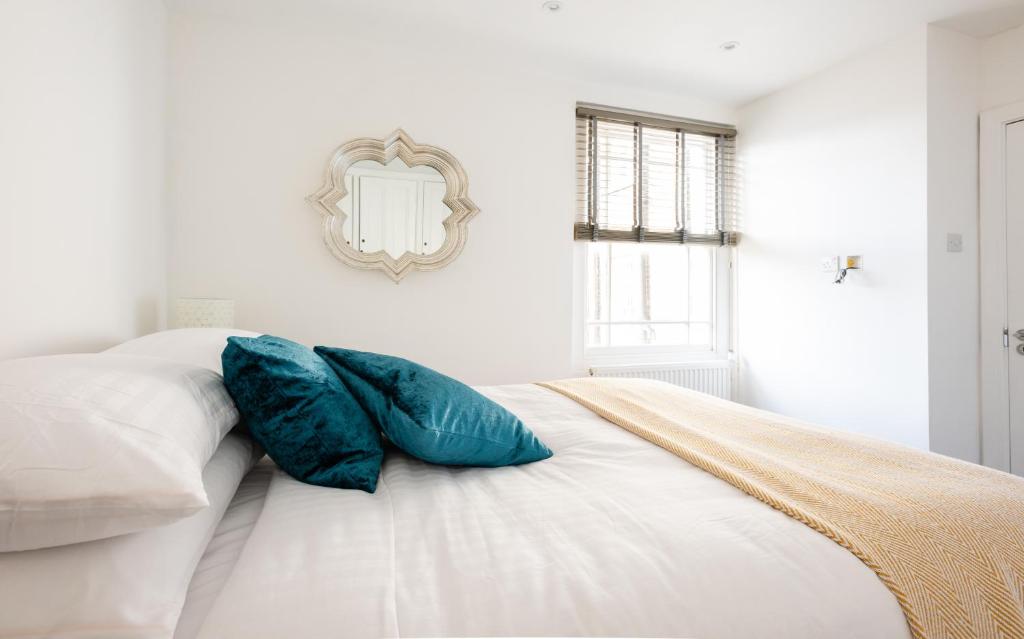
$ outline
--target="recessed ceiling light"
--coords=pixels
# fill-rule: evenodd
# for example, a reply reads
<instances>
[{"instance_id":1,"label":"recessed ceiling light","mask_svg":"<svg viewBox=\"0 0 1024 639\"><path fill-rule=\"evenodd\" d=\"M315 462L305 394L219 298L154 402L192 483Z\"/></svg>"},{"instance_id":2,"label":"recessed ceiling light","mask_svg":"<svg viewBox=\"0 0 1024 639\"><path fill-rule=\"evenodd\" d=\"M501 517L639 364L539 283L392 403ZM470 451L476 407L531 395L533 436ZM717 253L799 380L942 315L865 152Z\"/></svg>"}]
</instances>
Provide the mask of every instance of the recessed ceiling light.
<instances>
[{"instance_id":1,"label":"recessed ceiling light","mask_svg":"<svg viewBox=\"0 0 1024 639\"><path fill-rule=\"evenodd\" d=\"M728 41L721 44L720 48L725 51L732 51L738 48L741 44L737 41Z\"/></svg>"},{"instance_id":2,"label":"recessed ceiling light","mask_svg":"<svg viewBox=\"0 0 1024 639\"><path fill-rule=\"evenodd\" d=\"M542 8L551 13L555 13L560 11L563 7L561 0L547 0L542 4Z\"/></svg>"}]
</instances>

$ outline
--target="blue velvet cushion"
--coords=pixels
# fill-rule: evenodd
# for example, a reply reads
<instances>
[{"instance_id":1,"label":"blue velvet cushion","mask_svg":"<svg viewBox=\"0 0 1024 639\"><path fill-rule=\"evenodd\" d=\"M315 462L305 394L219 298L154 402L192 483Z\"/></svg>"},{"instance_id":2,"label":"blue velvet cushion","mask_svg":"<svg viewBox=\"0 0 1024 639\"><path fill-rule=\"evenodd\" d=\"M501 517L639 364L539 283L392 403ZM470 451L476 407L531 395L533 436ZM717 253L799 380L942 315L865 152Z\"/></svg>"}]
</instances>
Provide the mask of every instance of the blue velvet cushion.
<instances>
[{"instance_id":1,"label":"blue velvet cushion","mask_svg":"<svg viewBox=\"0 0 1024 639\"><path fill-rule=\"evenodd\" d=\"M527 463L548 458L553 454L514 414L458 381L425 367L401 358L338 348L318 346L314 349L335 371L379 425L388 439L405 452L427 462L448 465L495 467Z\"/></svg>"},{"instance_id":2,"label":"blue velvet cushion","mask_svg":"<svg viewBox=\"0 0 1024 639\"><path fill-rule=\"evenodd\" d=\"M296 479L314 485L343 488L357 488L371 493L375 491L383 456L381 437L371 419L328 365L310 349L302 345L275 336L263 336L258 338L230 337L222 356L225 383L253 437L279 467Z\"/></svg>"}]
</instances>

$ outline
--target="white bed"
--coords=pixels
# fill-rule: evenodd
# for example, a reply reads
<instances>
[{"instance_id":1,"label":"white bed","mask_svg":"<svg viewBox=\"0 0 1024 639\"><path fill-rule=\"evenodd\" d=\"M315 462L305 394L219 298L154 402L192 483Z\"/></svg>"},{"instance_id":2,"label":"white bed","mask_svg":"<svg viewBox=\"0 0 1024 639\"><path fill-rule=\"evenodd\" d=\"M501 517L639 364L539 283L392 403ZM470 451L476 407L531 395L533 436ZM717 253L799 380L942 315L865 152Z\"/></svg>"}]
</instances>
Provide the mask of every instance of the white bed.
<instances>
[{"instance_id":1,"label":"white bed","mask_svg":"<svg viewBox=\"0 0 1024 639\"><path fill-rule=\"evenodd\" d=\"M556 453L550 460L518 467L478 469L435 467L389 449L376 494L309 486L287 477L265 458L243 482L195 572L175 635L176 639L464 636L626 636L728 638L905 638L911 634L897 601L869 568L831 540L662 449L602 419L570 399L535 385L516 385L478 389L517 414Z\"/></svg>"}]
</instances>

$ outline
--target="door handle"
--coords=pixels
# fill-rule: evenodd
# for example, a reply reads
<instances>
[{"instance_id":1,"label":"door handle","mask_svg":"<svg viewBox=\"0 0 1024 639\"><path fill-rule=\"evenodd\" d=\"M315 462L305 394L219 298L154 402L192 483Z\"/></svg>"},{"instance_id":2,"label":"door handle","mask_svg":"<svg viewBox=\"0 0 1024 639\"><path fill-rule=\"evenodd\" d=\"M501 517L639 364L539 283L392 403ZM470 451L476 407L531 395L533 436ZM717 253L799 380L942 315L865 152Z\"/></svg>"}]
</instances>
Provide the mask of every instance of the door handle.
<instances>
[{"instance_id":1,"label":"door handle","mask_svg":"<svg viewBox=\"0 0 1024 639\"><path fill-rule=\"evenodd\" d=\"M1024 344L1019 344L1016 348L1017 352L1021 355L1024 355Z\"/></svg>"},{"instance_id":2,"label":"door handle","mask_svg":"<svg viewBox=\"0 0 1024 639\"><path fill-rule=\"evenodd\" d=\"M1024 341L1024 329L1019 329L1014 333L1014 337L1015 337L1019 340Z\"/></svg>"}]
</instances>

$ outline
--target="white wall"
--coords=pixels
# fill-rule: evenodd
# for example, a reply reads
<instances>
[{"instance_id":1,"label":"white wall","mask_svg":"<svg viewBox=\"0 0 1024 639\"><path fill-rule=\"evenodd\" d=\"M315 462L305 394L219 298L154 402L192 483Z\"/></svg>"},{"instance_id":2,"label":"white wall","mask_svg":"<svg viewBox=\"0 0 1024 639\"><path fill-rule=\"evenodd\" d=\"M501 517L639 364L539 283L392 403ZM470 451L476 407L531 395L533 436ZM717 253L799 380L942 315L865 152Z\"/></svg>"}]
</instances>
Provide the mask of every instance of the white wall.
<instances>
[{"instance_id":1,"label":"white wall","mask_svg":"<svg viewBox=\"0 0 1024 639\"><path fill-rule=\"evenodd\" d=\"M922 448L928 447L927 215L926 30L922 28L899 40L875 49L741 109L738 141L745 179L744 238L739 250L739 352L741 364L741 398L744 402L803 419L878 436ZM822 256L862 254L865 268L837 286L819 266Z\"/></svg>"},{"instance_id":2,"label":"white wall","mask_svg":"<svg viewBox=\"0 0 1024 639\"><path fill-rule=\"evenodd\" d=\"M549 69L557 60L515 58L511 54L459 49L459 43L438 39L434 49L404 49L398 36L366 41L387 31L358 35L359 25L243 22L184 12L172 16L169 135L169 205L173 221L169 259L169 295L235 298L238 325L314 344L328 344L395 354L415 359L472 383L522 382L573 375L573 309L574 103L579 100L731 122L735 112L719 106L627 88L583 85ZM469 194L482 211L470 224L467 247L455 262L437 273L414 272L396 286L380 272L355 271L334 259L323 245L319 219L303 198L319 186L324 165L335 146L357 136L383 137L400 125L417 141L441 146L459 158L469 176Z\"/></svg>"},{"instance_id":3,"label":"white wall","mask_svg":"<svg viewBox=\"0 0 1024 639\"><path fill-rule=\"evenodd\" d=\"M0 358L39 353L97 349L157 328L164 285L160 243L163 170L163 64L165 56L165 8L159 0L7 0L0 3L0 213Z\"/></svg>"},{"instance_id":4,"label":"white wall","mask_svg":"<svg viewBox=\"0 0 1024 639\"><path fill-rule=\"evenodd\" d=\"M929 332L930 444L934 451L976 462L980 460L978 274L978 113L983 110L1024 99L1024 26L980 40L933 26L928 30L928 264ZM963 234L963 253L946 252L946 235L950 232Z\"/></svg>"},{"instance_id":5,"label":"white wall","mask_svg":"<svg viewBox=\"0 0 1024 639\"><path fill-rule=\"evenodd\" d=\"M980 461L979 417L978 210L978 131L980 44L977 39L930 25L927 36L928 248L928 301L930 446L933 451L975 462ZM962 235L963 252L947 252L947 236L950 232Z\"/></svg>"},{"instance_id":6,"label":"white wall","mask_svg":"<svg viewBox=\"0 0 1024 639\"><path fill-rule=\"evenodd\" d=\"M982 44L981 109L984 110L1024 100L1024 25L985 39Z\"/></svg>"},{"instance_id":7,"label":"white wall","mask_svg":"<svg viewBox=\"0 0 1024 639\"><path fill-rule=\"evenodd\" d=\"M971 461L979 461L978 191L977 122L979 110L1024 99L1024 27L981 40L930 25L893 44L878 48L741 110L741 151L747 160L747 236L742 247L740 329L744 400L788 413L888 437ZM864 253L867 270L830 293L811 274L810 247L832 246L831 253ZM783 225L827 225L806 245L773 255L782 234L768 223L781 218ZM794 304L805 299L797 314L811 318L811 329L787 328L786 321L761 318L763 309ZM784 272L796 278L797 286L784 291L781 304L767 284ZM850 358L857 363L843 391L825 373L842 371ZM805 200L808 193L843 203L823 212ZM962 235L962 252L947 252L948 233ZM836 121L805 132L800 123L822 117ZM902 311L881 306L894 293L904 301ZM883 314L885 323L865 323L863 313ZM820 327L832 316L837 340ZM813 371L809 385L797 377L803 368ZM927 335L927 352L921 352L921 335ZM926 384L925 404L921 404L922 383ZM855 283L863 290L842 290Z\"/></svg>"}]
</instances>

